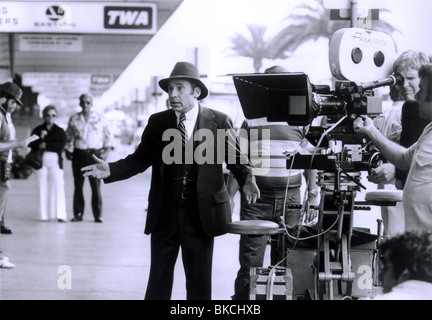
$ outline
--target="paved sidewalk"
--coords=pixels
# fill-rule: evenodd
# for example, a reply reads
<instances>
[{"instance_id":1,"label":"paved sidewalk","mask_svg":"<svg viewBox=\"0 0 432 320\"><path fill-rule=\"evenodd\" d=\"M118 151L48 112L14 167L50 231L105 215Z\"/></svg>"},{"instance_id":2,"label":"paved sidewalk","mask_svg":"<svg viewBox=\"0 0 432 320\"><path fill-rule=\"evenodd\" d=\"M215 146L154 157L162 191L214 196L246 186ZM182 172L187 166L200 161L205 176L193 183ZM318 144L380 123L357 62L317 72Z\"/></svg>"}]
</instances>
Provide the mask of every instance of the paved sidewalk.
<instances>
[{"instance_id":1,"label":"paved sidewalk","mask_svg":"<svg viewBox=\"0 0 432 320\"><path fill-rule=\"evenodd\" d=\"M150 263L150 237L143 234L151 170L128 180L106 185L102 183L104 224L94 223L90 207L90 188L87 181L85 185L86 205L84 221L72 223L42 222L38 220L36 181L34 173L26 180L12 180L5 223L13 230L13 235L0 235L0 250L16 265L14 269L0 269L0 299L7 300L51 300L55 299L74 300L142 300L146 289ZM238 235L226 235L215 239L213 282L213 299L229 300L233 292L233 285L238 266ZM172 299L185 300L185 282L180 255L176 267L175 281ZM72 218L72 205L73 181L70 161L65 161L66 198L68 211L68 219ZM128 152L128 147L111 154L110 160L118 159Z\"/></svg>"}]
</instances>

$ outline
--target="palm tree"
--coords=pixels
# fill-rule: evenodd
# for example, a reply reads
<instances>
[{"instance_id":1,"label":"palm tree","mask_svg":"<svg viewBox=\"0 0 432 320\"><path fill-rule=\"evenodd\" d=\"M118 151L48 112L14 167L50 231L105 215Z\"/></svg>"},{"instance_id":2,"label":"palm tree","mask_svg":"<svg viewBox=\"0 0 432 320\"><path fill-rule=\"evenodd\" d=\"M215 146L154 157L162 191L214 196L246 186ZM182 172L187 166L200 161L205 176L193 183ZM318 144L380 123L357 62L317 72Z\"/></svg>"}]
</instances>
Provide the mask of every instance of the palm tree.
<instances>
[{"instance_id":1,"label":"palm tree","mask_svg":"<svg viewBox=\"0 0 432 320\"><path fill-rule=\"evenodd\" d=\"M230 38L232 45L230 48L234 53L232 55L238 56L249 57L253 59L253 64L255 72L258 73L262 67L263 63L262 64L263 59L267 59L272 58L272 51L270 47L270 41L265 40L266 27L252 24L246 26L250 33L250 38L238 33L236 33Z\"/></svg>"},{"instance_id":2,"label":"palm tree","mask_svg":"<svg viewBox=\"0 0 432 320\"><path fill-rule=\"evenodd\" d=\"M288 25L277 34L271 41L269 46L272 50L272 59L288 58L289 53L293 52L301 45L309 41L316 41L321 38L331 39L332 35L339 29L350 27L350 21L336 21L330 20L330 11L324 7L323 0L315 0L302 4L294 8L291 14L286 18ZM373 30L384 32L391 35L398 30L384 20L373 21ZM386 9L381 9L381 11L390 11Z\"/></svg>"},{"instance_id":3,"label":"palm tree","mask_svg":"<svg viewBox=\"0 0 432 320\"><path fill-rule=\"evenodd\" d=\"M247 37L237 32L231 39L232 46L229 48L235 51L233 55L253 58L254 72L260 72L263 59L285 59L301 45L311 40L316 41L321 38L331 39L332 35L339 29L349 27L350 21L336 21L330 20L330 12L324 7L323 0L312 0L308 3L302 4L294 8L291 14L286 18L288 25L279 32L276 36L271 39L265 39L266 27L257 25L246 25L252 37ZM391 35L398 30L383 20L373 21L373 29L377 31L381 31ZM381 9L381 11L390 11L385 9Z\"/></svg>"}]
</instances>

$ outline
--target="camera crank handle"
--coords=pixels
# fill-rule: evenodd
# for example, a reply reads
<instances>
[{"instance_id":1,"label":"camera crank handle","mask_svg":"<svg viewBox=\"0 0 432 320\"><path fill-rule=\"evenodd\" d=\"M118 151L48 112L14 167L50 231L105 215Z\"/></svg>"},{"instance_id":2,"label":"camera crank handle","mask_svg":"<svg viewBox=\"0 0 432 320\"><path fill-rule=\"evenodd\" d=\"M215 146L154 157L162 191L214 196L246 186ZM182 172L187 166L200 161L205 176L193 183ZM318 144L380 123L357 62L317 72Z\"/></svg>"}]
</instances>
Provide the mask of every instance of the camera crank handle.
<instances>
[{"instance_id":1,"label":"camera crank handle","mask_svg":"<svg viewBox=\"0 0 432 320\"><path fill-rule=\"evenodd\" d=\"M366 187L354 178L347 172L339 166L338 169L339 170L347 177L352 181L358 185L360 187L365 190L366 190Z\"/></svg>"}]
</instances>

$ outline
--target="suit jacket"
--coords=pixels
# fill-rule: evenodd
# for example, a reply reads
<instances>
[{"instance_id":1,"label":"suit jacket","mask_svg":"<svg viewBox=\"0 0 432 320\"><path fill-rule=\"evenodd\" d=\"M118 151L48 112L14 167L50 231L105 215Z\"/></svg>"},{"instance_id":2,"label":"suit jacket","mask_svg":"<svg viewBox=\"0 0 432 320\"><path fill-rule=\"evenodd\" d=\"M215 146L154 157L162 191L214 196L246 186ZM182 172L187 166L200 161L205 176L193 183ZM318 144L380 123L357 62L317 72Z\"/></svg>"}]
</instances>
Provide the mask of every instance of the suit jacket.
<instances>
[{"instance_id":1,"label":"suit jacket","mask_svg":"<svg viewBox=\"0 0 432 320\"><path fill-rule=\"evenodd\" d=\"M161 140L165 130L176 127L176 115L172 109L151 115L144 131L139 145L134 153L116 162L109 164L111 175L103 181L107 183L126 179L132 176L145 171L148 167L152 166L152 175L146 224L144 233L150 234L155 227L162 205L164 190L164 172L166 166L162 158L162 151L169 142ZM216 161L212 163L197 164L196 194L200 219L204 232L211 237L227 233L227 225L231 220L231 213L228 194L225 183L223 172L223 164ZM214 155L217 156L217 129L233 129L232 122L227 115L200 105L196 129L209 129L213 134ZM241 164L238 157L235 164L227 163L227 167L233 174L241 186L244 184L246 177L251 173L249 165ZM225 162L227 162L228 152L228 143L225 143Z\"/></svg>"},{"instance_id":2,"label":"suit jacket","mask_svg":"<svg viewBox=\"0 0 432 320\"><path fill-rule=\"evenodd\" d=\"M62 152L64 147L66 143L66 135L64 130L55 123L49 131L44 123L34 128L31 135L35 134L41 137L41 131L45 129L48 133L43 140L39 139L33 142L28 145L31 149L39 149L40 143L44 142L46 143L46 147L45 151L56 152L59 157L59 167L63 170L63 161Z\"/></svg>"}]
</instances>

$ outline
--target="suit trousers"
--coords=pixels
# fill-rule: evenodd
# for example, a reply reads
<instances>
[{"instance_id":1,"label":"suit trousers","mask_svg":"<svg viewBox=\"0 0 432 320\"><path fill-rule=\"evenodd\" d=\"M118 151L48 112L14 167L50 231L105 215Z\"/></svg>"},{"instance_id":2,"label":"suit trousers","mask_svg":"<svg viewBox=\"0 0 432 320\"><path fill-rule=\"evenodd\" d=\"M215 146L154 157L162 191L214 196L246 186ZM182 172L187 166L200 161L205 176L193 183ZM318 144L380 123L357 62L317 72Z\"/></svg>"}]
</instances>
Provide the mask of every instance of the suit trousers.
<instances>
[{"instance_id":1,"label":"suit trousers","mask_svg":"<svg viewBox=\"0 0 432 320\"><path fill-rule=\"evenodd\" d=\"M183 263L186 279L187 300L211 300L211 292L212 258L213 254L214 238L204 234L199 217L196 200L186 200L180 199L176 207L176 202L172 202L164 207L161 212L159 219L151 235L151 263L149 279L145 297L146 300L167 300L171 299L174 276L174 270L179 251L181 249Z\"/></svg>"},{"instance_id":2,"label":"suit trousers","mask_svg":"<svg viewBox=\"0 0 432 320\"><path fill-rule=\"evenodd\" d=\"M85 201L83 192L83 188L85 179L81 170L82 167L89 165L96 163L95 162L92 157L93 152L89 150L74 149L72 161L72 165L74 180L73 212L75 217L79 215L83 215L85 207ZM93 214L95 219L101 217L102 213L102 197L100 187L100 180L95 178L89 177L89 180L92 193L91 202Z\"/></svg>"}]
</instances>

